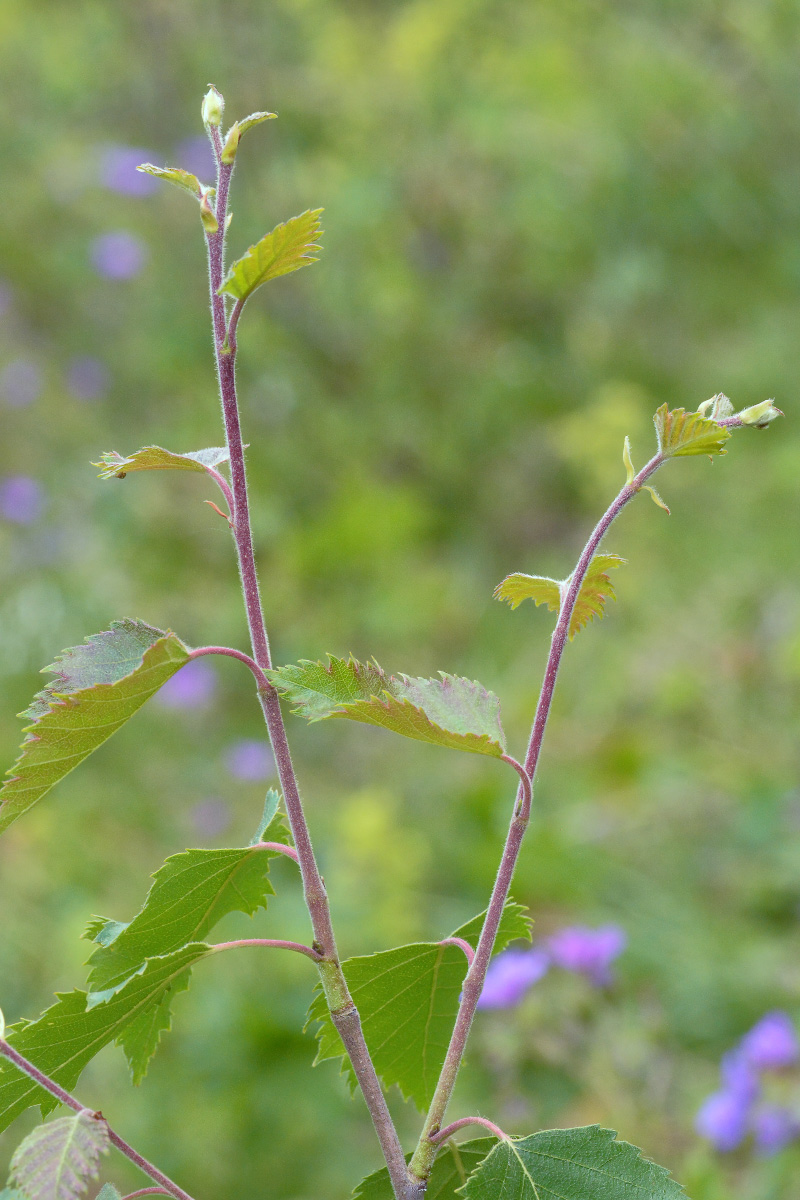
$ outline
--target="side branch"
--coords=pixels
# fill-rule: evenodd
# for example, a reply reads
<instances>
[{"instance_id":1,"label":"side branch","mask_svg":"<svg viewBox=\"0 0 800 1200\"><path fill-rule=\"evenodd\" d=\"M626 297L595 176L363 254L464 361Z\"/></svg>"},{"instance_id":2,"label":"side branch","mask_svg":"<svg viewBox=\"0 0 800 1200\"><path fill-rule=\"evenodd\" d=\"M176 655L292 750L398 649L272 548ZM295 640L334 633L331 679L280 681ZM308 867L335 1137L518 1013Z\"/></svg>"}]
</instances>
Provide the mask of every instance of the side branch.
<instances>
[{"instance_id":1,"label":"side branch","mask_svg":"<svg viewBox=\"0 0 800 1200\"><path fill-rule=\"evenodd\" d=\"M510 1137L498 1126L489 1120L478 1116L473 1116L460 1119L450 1124L443 1130L431 1135L430 1139L432 1143L438 1146L459 1129L471 1125L477 1125L482 1126L499 1139L509 1141Z\"/></svg>"},{"instance_id":2,"label":"side branch","mask_svg":"<svg viewBox=\"0 0 800 1200\"><path fill-rule=\"evenodd\" d=\"M212 946L212 953L245 947L254 946L283 949L295 951L310 957L314 962L319 962L322 957L314 948L296 942L277 939L268 939L253 938L249 939L241 939L223 943L218 943Z\"/></svg>"},{"instance_id":3,"label":"side branch","mask_svg":"<svg viewBox=\"0 0 800 1200\"><path fill-rule=\"evenodd\" d=\"M32 1063L21 1055L4 1039L0 1039L0 1053L63 1104L76 1112L87 1112L87 1106L81 1103L42 1072ZM95 1117L105 1123L110 1141L131 1161L158 1184L163 1191L179 1200L192 1200L192 1197L136 1151L110 1127L102 1114L96 1112Z\"/></svg>"}]
</instances>

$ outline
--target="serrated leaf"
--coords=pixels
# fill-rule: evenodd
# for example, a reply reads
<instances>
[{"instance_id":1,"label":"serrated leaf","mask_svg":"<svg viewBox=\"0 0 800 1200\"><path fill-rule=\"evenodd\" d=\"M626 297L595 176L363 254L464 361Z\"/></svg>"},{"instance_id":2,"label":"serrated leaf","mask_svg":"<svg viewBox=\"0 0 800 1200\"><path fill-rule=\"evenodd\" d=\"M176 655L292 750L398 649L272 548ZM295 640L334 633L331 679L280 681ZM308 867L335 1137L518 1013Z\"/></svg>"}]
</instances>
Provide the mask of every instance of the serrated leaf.
<instances>
[{"instance_id":1,"label":"serrated leaf","mask_svg":"<svg viewBox=\"0 0 800 1200\"><path fill-rule=\"evenodd\" d=\"M192 194L195 198L199 198L201 186L197 177L181 168L161 168L149 163L138 165L137 171L151 175L171 183Z\"/></svg>"},{"instance_id":2,"label":"serrated leaf","mask_svg":"<svg viewBox=\"0 0 800 1200\"><path fill-rule=\"evenodd\" d=\"M684 1190L665 1169L644 1158L638 1148L624 1141L617 1141L615 1132L595 1125L579 1128L544 1131L525 1138L498 1141L470 1176L461 1194L465 1200L612 1200L677 1200L685 1196Z\"/></svg>"},{"instance_id":3,"label":"serrated leaf","mask_svg":"<svg viewBox=\"0 0 800 1200\"><path fill-rule=\"evenodd\" d=\"M458 1009L459 997L468 965L462 949L438 943L416 943L379 953L345 960L341 966L361 1018L364 1035L376 1069L386 1088L397 1083L405 1098L413 1099L422 1112L428 1107L440 1072ZM333 1058L343 1057L342 1071L348 1076L352 1091L357 1083L343 1044L332 1021L323 995L319 989L309 1009L307 1026L317 1021L318 1053L314 1064ZM494 949L496 953L517 937L530 937L529 924L522 919L523 907L511 901L505 906ZM474 945L483 923L484 913L453 933Z\"/></svg>"},{"instance_id":4,"label":"serrated leaf","mask_svg":"<svg viewBox=\"0 0 800 1200\"><path fill-rule=\"evenodd\" d=\"M728 453L722 446L730 437L730 431L713 420L697 412L687 412L682 408L670 411L666 403L655 412L654 419L660 452L670 457L722 454Z\"/></svg>"},{"instance_id":5,"label":"serrated leaf","mask_svg":"<svg viewBox=\"0 0 800 1200\"><path fill-rule=\"evenodd\" d=\"M481 1138L457 1144L449 1140L437 1155L425 1193L425 1200L455 1200L457 1191L466 1181L468 1176L486 1156L495 1144L495 1138ZM354 1200L394 1200L394 1195L388 1171L385 1167L364 1178L352 1194ZM410 1162L412 1156L408 1155L406 1160Z\"/></svg>"},{"instance_id":6,"label":"serrated leaf","mask_svg":"<svg viewBox=\"0 0 800 1200\"><path fill-rule=\"evenodd\" d=\"M164 1020L168 998L188 986L190 969L213 950L207 944L193 943L170 955L149 960L144 970L103 1003L87 1010L87 992L77 990L57 995L57 1001L36 1020L17 1022L7 1030L6 1041L52 1079L68 1090L74 1087L83 1069L102 1048L116 1041L125 1050L134 1079L138 1081L146 1071L148 1058L154 1046L145 1040L136 1022L153 1007L161 1006L157 1024L159 1033L168 1027ZM0 1132L31 1105L40 1104L44 1116L57 1107L58 1101L6 1059L0 1059Z\"/></svg>"},{"instance_id":7,"label":"serrated leaf","mask_svg":"<svg viewBox=\"0 0 800 1200\"><path fill-rule=\"evenodd\" d=\"M66 649L46 671L54 673L54 680L35 696L32 703L22 716L32 717L35 723L27 727L21 754L0 791L0 832L40 800L47 792L132 717L154 693L189 660L189 651L174 634L156 629L140 621L126 620L113 622L109 630L90 637L83 645Z\"/></svg>"},{"instance_id":8,"label":"serrated leaf","mask_svg":"<svg viewBox=\"0 0 800 1200\"><path fill-rule=\"evenodd\" d=\"M114 1185L110 1183L106 1183L97 1194L94 1200L123 1200L122 1195Z\"/></svg>"},{"instance_id":9,"label":"serrated leaf","mask_svg":"<svg viewBox=\"0 0 800 1200\"><path fill-rule=\"evenodd\" d=\"M190 942L202 941L217 922L230 912L239 911L251 916L267 905L268 897L275 894L268 879L269 863L276 852L254 847L228 849L190 849L169 857L153 876L153 883L141 910L127 926L114 921L117 930L110 937L107 923L94 938L101 943L88 960L90 970L88 981L90 993L114 994L150 958L170 954Z\"/></svg>"},{"instance_id":10,"label":"serrated leaf","mask_svg":"<svg viewBox=\"0 0 800 1200\"><path fill-rule=\"evenodd\" d=\"M537 607L542 604L546 605L549 611L558 611L561 603L561 582L552 579L520 573L515 573L506 577L494 590L493 595L496 599L508 602L513 611L526 599L532 599Z\"/></svg>"},{"instance_id":11,"label":"serrated leaf","mask_svg":"<svg viewBox=\"0 0 800 1200\"><path fill-rule=\"evenodd\" d=\"M9 1179L29 1200L77 1200L86 1190L89 1180L97 1178L100 1155L108 1153L110 1142L106 1123L87 1112L79 1112L73 1116L61 1118L34 1129L17 1148L11 1160Z\"/></svg>"},{"instance_id":12,"label":"serrated leaf","mask_svg":"<svg viewBox=\"0 0 800 1200\"><path fill-rule=\"evenodd\" d=\"M342 717L385 728L413 739L457 749L499 757L505 753L505 738L500 720L499 699L476 682L442 673L440 680L388 675L374 662L367 664L330 656L328 664L306 660L266 673L276 688L294 706L291 710L313 721L335 717Z\"/></svg>"},{"instance_id":13,"label":"serrated leaf","mask_svg":"<svg viewBox=\"0 0 800 1200\"><path fill-rule=\"evenodd\" d=\"M92 916L81 935L82 939L98 943L103 946L110 945L129 924L100 916Z\"/></svg>"},{"instance_id":14,"label":"serrated leaf","mask_svg":"<svg viewBox=\"0 0 800 1200\"><path fill-rule=\"evenodd\" d=\"M208 468L215 468L229 459L228 449L224 447L209 448L195 452L179 453L169 451L157 446L149 446L143 448L126 458L113 451L101 454L101 462L91 464L102 469L99 478L103 479L120 478L131 472L168 469L185 470L205 473Z\"/></svg>"},{"instance_id":15,"label":"serrated leaf","mask_svg":"<svg viewBox=\"0 0 800 1200\"><path fill-rule=\"evenodd\" d=\"M218 294L226 293L239 300L245 300L261 285L272 279L295 271L318 260L315 254L321 248L318 240L322 233L319 220L322 209L306 212L278 226L249 249L240 259L233 263L218 290Z\"/></svg>"},{"instance_id":16,"label":"serrated leaf","mask_svg":"<svg viewBox=\"0 0 800 1200\"><path fill-rule=\"evenodd\" d=\"M611 569L623 565L626 560L615 554L602 554L594 556L584 577L573 611L568 632L570 640L594 617L603 618L606 599L615 599L615 592L607 573ZM570 583L569 578L560 582L541 577L517 573L506 578L494 591L495 598L507 601L514 610L524 599L533 599L536 605L543 603L552 611L560 610L561 599Z\"/></svg>"},{"instance_id":17,"label":"serrated leaf","mask_svg":"<svg viewBox=\"0 0 800 1200\"><path fill-rule=\"evenodd\" d=\"M277 117L277 113L265 112L256 112L251 114L238 122L240 135L242 135L250 129L263 122Z\"/></svg>"}]
</instances>

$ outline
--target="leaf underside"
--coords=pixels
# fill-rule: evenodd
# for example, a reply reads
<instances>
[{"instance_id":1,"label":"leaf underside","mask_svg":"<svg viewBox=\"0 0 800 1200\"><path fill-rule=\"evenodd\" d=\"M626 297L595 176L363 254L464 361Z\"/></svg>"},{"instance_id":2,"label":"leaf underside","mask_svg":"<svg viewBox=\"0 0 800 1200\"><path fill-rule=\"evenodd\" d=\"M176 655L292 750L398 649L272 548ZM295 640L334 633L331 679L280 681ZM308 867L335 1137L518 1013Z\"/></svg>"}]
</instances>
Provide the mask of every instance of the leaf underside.
<instances>
[{"instance_id":1,"label":"leaf underside","mask_svg":"<svg viewBox=\"0 0 800 1200\"><path fill-rule=\"evenodd\" d=\"M264 111L260 111L251 114L238 122L240 134L241 136L250 129L265 121L276 118L277 114Z\"/></svg>"},{"instance_id":2,"label":"leaf underside","mask_svg":"<svg viewBox=\"0 0 800 1200\"><path fill-rule=\"evenodd\" d=\"M684 1190L665 1169L644 1158L638 1148L624 1141L617 1141L615 1132L595 1125L580 1128L549 1130L523 1138L498 1141L470 1176L461 1194L465 1200L612 1200L678 1200L685 1197Z\"/></svg>"},{"instance_id":3,"label":"leaf underside","mask_svg":"<svg viewBox=\"0 0 800 1200\"><path fill-rule=\"evenodd\" d=\"M67 1090L74 1086L87 1063L104 1047L115 1041L123 1047L136 1083L142 1078L162 1032L169 1028L169 1006L172 996L188 987L191 968L212 950L204 943L191 943L173 954L149 960L141 973L135 975L105 1003L87 1010L87 993L79 990L57 994L57 1002L32 1022L20 1021L6 1030L6 1039L20 1054L34 1062L37 1067ZM44 1116L57 1107L58 1101L31 1079L5 1059L0 1064L0 1132L31 1105L40 1104Z\"/></svg>"},{"instance_id":4,"label":"leaf underside","mask_svg":"<svg viewBox=\"0 0 800 1200\"><path fill-rule=\"evenodd\" d=\"M108 1153L110 1143L106 1124L86 1111L58 1119L34 1129L17 1148L11 1160L9 1180L19 1188L23 1194L36 1200L78 1200L86 1190L89 1180L97 1178L100 1155Z\"/></svg>"},{"instance_id":5,"label":"leaf underside","mask_svg":"<svg viewBox=\"0 0 800 1200\"><path fill-rule=\"evenodd\" d=\"M120 478L130 472L168 469L186 470L205 473L208 468L215 468L229 459L228 449L224 447L209 448L195 452L175 453L157 446L147 446L128 457L121 456L115 451L102 453L100 462L91 464L101 468L100 479Z\"/></svg>"},{"instance_id":6,"label":"leaf underside","mask_svg":"<svg viewBox=\"0 0 800 1200\"><path fill-rule=\"evenodd\" d=\"M670 457L723 454L728 452L722 447L731 435L729 430L699 412L687 412L682 408L670 411L664 403L654 415L654 419L660 452Z\"/></svg>"},{"instance_id":7,"label":"leaf underside","mask_svg":"<svg viewBox=\"0 0 800 1200\"><path fill-rule=\"evenodd\" d=\"M449 1140L437 1156L425 1193L425 1200L455 1200L457 1190L465 1183L469 1175L487 1155L495 1143L494 1139L487 1137L457 1144ZM363 1179L353 1191L353 1200L395 1200L388 1170L384 1167Z\"/></svg>"},{"instance_id":8,"label":"leaf underside","mask_svg":"<svg viewBox=\"0 0 800 1200\"><path fill-rule=\"evenodd\" d=\"M105 1183L95 1198L95 1200L123 1200L122 1195L114 1185L110 1183ZM0 1200L2 1200L2 1196L0 1194Z\"/></svg>"},{"instance_id":9,"label":"leaf underside","mask_svg":"<svg viewBox=\"0 0 800 1200\"><path fill-rule=\"evenodd\" d=\"M607 572L624 564L626 560L615 554L600 554L593 557L585 575L573 610L568 631L570 640L595 617L601 620L605 611L605 604L608 599L616 599L615 591ZM509 576L498 585L494 592L494 598L508 602L513 610L526 599L533 599L536 605L546 604L550 611L558 611L570 580L558 581L547 578L517 573Z\"/></svg>"},{"instance_id":10,"label":"leaf underside","mask_svg":"<svg viewBox=\"0 0 800 1200\"><path fill-rule=\"evenodd\" d=\"M231 265L225 278L218 289L218 294L226 293L238 300L245 300L260 286L272 279L295 271L318 260L316 254L320 250L319 239L322 233L320 226L321 209L308 211L279 225L254 245L239 259Z\"/></svg>"},{"instance_id":11,"label":"leaf underside","mask_svg":"<svg viewBox=\"0 0 800 1200\"><path fill-rule=\"evenodd\" d=\"M377 1071L386 1087L397 1084L405 1098L411 1098L423 1112L430 1102L443 1063L458 1008L458 1002L468 964L463 951L456 946L433 943L416 943L376 954L349 959L341 963L347 983L360 1014L364 1035ZM354 1092L357 1082L341 1039L332 1022L323 995L319 990L309 1009L307 1026L317 1021L318 1052L315 1063L342 1057L342 1070ZM523 906L508 901L505 907L495 946L496 953L514 939L530 937L530 923ZM453 933L475 946L483 923L483 913Z\"/></svg>"},{"instance_id":12,"label":"leaf underside","mask_svg":"<svg viewBox=\"0 0 800 1200\"><path fill-rule=\"evenodd\" d=\"M374 661L366 664L329 655L328 664L306 660L267 673L275 687L293 706L292 711L315 721L337 716L385 728L409 738L500 758L505 753L505 738L500 720L499 699L477 682L442 673L440 679L410 678L404 675L388 676Z\"/></svg>"},{"instance_id":13,"label":"leaf underside","mask_svg":"<svg viewBox=\"0 0 800 1200\"><path fill-rule=\"evenodd\" d=\"M149 163L138 165L137 171L151 175L173 184L188 192L198 198L201 190L199 181L195 175L181 168L162 168Z\"/></svg>"},{"instance_id":14,"label":"leaf underside","mask_svg":"<svg viewBox=\"0 0 800 1200\"><path fill-rule=\"evenodd\" d=\"M153 628L142 622L127 619L112 623L110 629L87 639L85 644L65 650L47 670L55 675L51 683L36 695L22 716L33 718L34 724L27 726L21 754L0 791L0 833L42 798L49 790L122 726L157 690L189 660L188 650L174 634Z\"/></svg>"}]
</instances>

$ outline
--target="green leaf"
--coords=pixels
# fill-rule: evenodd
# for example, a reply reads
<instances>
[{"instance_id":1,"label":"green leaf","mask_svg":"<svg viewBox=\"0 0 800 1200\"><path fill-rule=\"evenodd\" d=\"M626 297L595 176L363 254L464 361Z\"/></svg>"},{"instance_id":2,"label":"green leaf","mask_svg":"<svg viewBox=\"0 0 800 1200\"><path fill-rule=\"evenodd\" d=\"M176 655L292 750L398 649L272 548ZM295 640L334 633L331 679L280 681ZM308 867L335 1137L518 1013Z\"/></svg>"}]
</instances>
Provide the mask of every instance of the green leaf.
<instances>
[{"instance_id":1,"label":"green leaf","mask_svg":"<svg viewBox=\"0 0 800 1200\"><path fill-rule=\"evenodd\" d=\"M87 1010L87 992L78 990L58 995L58 1001L33 1022L21 1021L7 1029L6 1040L20 1053L66 1090L73 1088L86 1064L104 1047L115 1041L125 1049L135 1083L143 1077L154 1046L152 1039L168 1028L168 1002L174 994L188 988L190 969L213 950L209 945L193 943L166 957L150 959L142 972L131 979L106 1002ZM58 1106L58 1101L6 1059L0 1059L0 1132L31 1105L40 1104L44 1116ZM151 1040L145 1039L146 1017L155 1006L159 1018L150 1020Z\"/></svg>"},{"instance_id":2,"label":"green leaf","mask_svg":"<svg viewBox=\"0 0 800 1200\"><path fill-rule=\"evenodd\" d=\"M631 446L629 437L626 435L624 440L623 453L623 464L626 469L626 484L629 485L634 481L635 473L631 457Z\"/></svg>"},{"instance_id":3,"label":"green leaf","mask_svg":"<svg viewBox=\"0 0 800 1200\"><path fill-rule=\"evenodd\" d=\"M257 125L268 120L276 118L277 114L263 111L265 112L255 112L238 122L240 136Z\"/></svg>"},{"instance_id":4,"label":"green leaf","mask_svg":"<svg viewBox=\"0 0 800 1200\"><path fill-rule=\"evenodd\" d=\"M196 452L178 453L169 451L157 446L147 446L126 458L115 451L103 453L100 462L91 464L102 469L99 479L122 478L130 472L169 469L185 470L205 473L208 468L215 468L220 464L228 461L229 455L226 447L205 449Z\"/></svg>"},{"instance_id":5,"label":"green leaf","mask_svg":"<svg viewBox=\"0 0 800 1200\"><path fill-rule=\"evenodd\" d=\"M49 790L122 726L151 696L189 660L189 651L175 635L154 628L142 622L127 619L113 622L109 630L90 637L85 644L65 650L46 671L53 672L56 678L36 696L22 717L31 717L35 723L25 728L26 737L21 754L0 791L0 832L40 800Z\"/></svg>"},{"instance_id":6,"label":"green leaf","mask_svg":"<svg viewBox=\"0 0 800 1200\"><path fill-rule=\"evenodd\" d=\"M278 811L281 798L280 794L275 788L269 788L266 794L263 813L256 832L250 843L252 847L264 841L276 841L285 844L290 844L290 835L283 822L282 815Z\"/></svg>"},{"instance_id":7,"label":"green leaf","mask_svg":"<svg viewBox=\"0 0 800 1200\"><path fill-rule=\"evenodd\" d=\"M137 171L151 175L171 183L192 194L195 198L199 198L200 192L200 183L196 176L180 168L161 168L149 163L137 166Z\"/></svg>"},{"instance_id":8,"label":"green leaf","mask_svg":"<svg viewBox=\"0 0 800 1200\"><path fill-rule=\"evenodd\" d=\"M627 561L615 554L601 554L593 557L582 583L572 615L568 632L570 640L594 617L603 618L606 599L615 599L615 592L607 573L611 569L622 565ZM569 585L571 577L559 582L546 578L519 573L509 576L495 588L494 597L508 602L513 610L525 599L533 599L536 605L543 603L552 611L560 610L561 601Z\"/></svg>"},{"instance_id":9,"label":"green leaf","mask_svg":"<svg viewBox=\"0 0 800 1200\"><path fill-rule=\"evenodd\" d=\"M425 1193L425 1200L455 1200L457 1190L466 1182L469 1175L486 1156L495 1144L495 1138L483 1138L457 1144L449 1140L437 1156ZM385 1167L364 1178L353 1192L353 1200L394 1200L394 1195L387 1169ZM413 1156L407 1155L407 1162Z\"/></svg>"},{"instance_id":10,"label":"green leaf","mask_svg":"<svg viewBox=\"0 0 800 1200\"><path fill-rule=\"evenodd\" d=\"M114 1185L110 1183L105 1183L95 1198L95 1200L123 1200L122 1195Z\"/></svg>"},{"instance_id":11,"label":"green leaf","mask_svg":"<svg viewBox=\"0 0 800 1200\"><path fill-rule=\"evenodd\" d=\"M700 404L697 411L701 416L709 418L714 421L719 421L734 415L734 407L729 398L722 393L719 393Z\"/></svg>"},{"instance_id":12,"label":"green leaf","mask_svg":"<svg viewBox=\"0 0 800 1200\"><path fill-rule=\"evenodd\" d=\"M670 512L669 508L655 488L649 485L643 485L643 489L649 492L655 504L659 507L666 511L669 516Z\"/></svg>"},{"instance_id":13,"label":"green leaf","mask_svg":"<svg viewBox=\"0 0 800 1200\"><path fill-rule=\"evenodd\" d=\"M153 882L142 909L130 923L108 922L95 934L93 940L100 943L88 960L90 970L88 985L91 993L113 994L149 959L170 954L190 942L203 940L214 925L229 912L239 911L251 916L266 905L274 890L268 880L269 864L275 853L255 846L241 849L190 849L169 857L153 876ZM116 926L112 935L108 930L111 925Z\"/></svg>"},{"instance_id":14,"label":"green leaf","mask_svg":"<svg viewBox=\"0 0 800 1200\"><path fill-rule=\"evenodd\" d=\"M457 947L434 942L413 944L367 956L352 958L342 963L342 969L361 1018L364 1035L378 1073L387 1088L396 1083L406 1099L412 1098L422 1112L428 1107L440 1072L458 1009L459 998L468 964L463 951ZM344 1047L329 1014L323 994L319 989L309 1009L307 1026L317 1021L318 1053L314 1064L333 1058L343 1058L342 1071L347 1074L352 1091L357 1083ZM505 906L495 945L496 953L517 937L530 937L529 923L524 919L522 906L510 902ZM453 935L476 944L484 913L455 931Z\"/></svg>"},{"instance_id":15,"label":"green leaf","mask_svg":"<svg viewBox=\"0 0 800 1200\"><path fill-rule=\"evenodd\" d=\"M638 1148L624 1141L617 1141L614 1131L595 1126L545 1131L525 1138L499 1141L473 1172L461 1194L465 1200L617 1200L678 1200L686 1194L665 1169L643 1158Z\"/></svg>"},{"instance_id":16,"label":"green leaf","mask_svg":"<svg viewBox=\"0 0 800 1200\"><path fill-rule=\"evenodd\" d=\"M100 1154L108 1154L110 1144L106 1121L96 1119L90 1112L79 1112L72 1116L61 1118L34 1129L17 1148L11 1160L9 1178L29 1200L77 1200L85 1192L89 1180L97 1178Z\"/></svg>"},{"instance_id":17,"label":"green leaf","mask_svg":"<svg viewBox=\"0 0 800 1200\"><path fill-rule=\"evenodd\" d=\"M760 429L765 428L774 420L785 414L775 406L773 400L767 400L740 411L737 415L744 424Z\"/></svg>"},{"instance_id":18,"label":"green leaf","mask_svg":"<svg viewBox=\"0 0 800 1200\"><path fill-rule=\"evenodd\" d=\"M322 209L306 212L278 226L249 249L242 258L233 263L218 290L218 294L227 293L239 300L245 300L261 285L272 279L295 271L318 260L315 254L320 248L318 240L322 233L319 219Z\"/></svg>"},{"instance_id":19,"label":"green leaf","mask_svg":"<svg viewBox=\"0 0 800 1200\"><path fill-rule=\"evenodd\" d=\"M699 412L687 412L682 408L670 411L666 403L655 412L654 419L660 453L670 457L722 454L728 453L722 446L731 436L728 429L717 424L715 420L705 417Z\"/></svg>"},{"instance_id":20,"label":"green leaf","mask_svg":"<svg viewBox=\"0 0 800 1200\"><path fill-rule=\"evenodd\" d=\"M347 660L329 656L329 664L307 660L266 672L277 690L295 706L291 710L315 721L337 716L385 728L414 739L456 749L499 757L505 753L505 738L500 720L499 698L476 682L442 673L440 680L386 675L376 662L364 664L352 658Z\"/></svg>"}]
</instances>

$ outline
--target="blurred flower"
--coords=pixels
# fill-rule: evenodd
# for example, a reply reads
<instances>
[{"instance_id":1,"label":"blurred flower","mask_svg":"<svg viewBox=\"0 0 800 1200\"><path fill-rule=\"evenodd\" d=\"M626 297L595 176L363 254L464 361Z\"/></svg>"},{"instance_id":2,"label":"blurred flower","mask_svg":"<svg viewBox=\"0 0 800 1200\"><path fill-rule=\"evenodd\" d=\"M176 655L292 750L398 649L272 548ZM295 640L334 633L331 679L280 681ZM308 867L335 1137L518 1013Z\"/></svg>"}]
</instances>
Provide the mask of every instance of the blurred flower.
<instances>
[{"instance_id":1,"label":"blurred flower","mask_svg":"<svg viewBox=\"0 0 800 1200\"><path fill-rule=\"evenodd\" d=\"M762 1106L753 1116L752 1125L757 1150L763 1155L776 1154L797 1138L800 1133L800 1123L792 1111L780 1105Z\"/></svg>"},{"instance_id":2,"label":"blurred flower","mask_svg":"<svg viewBox=\"0 0 800 1200\"><path fill-rule=\"evenodd\" d=\"M740 1045L742 1052L753 1067L759 1070L779 1069L793 1065L797 1062L800 1049L794 1025L787 1013L776 1010L765 1015L742 1039Z\"/></svg>"},{"instance_id":3,"label":"blurred flower","mask_svg":"<svg viewBox=\"0 0 800 1200\"><path fill-rule=\"evenodd\" d=\"M721 1063L721 1078L723 1086L723 1090L738 1097L744 1102L750 1104L758 1098L761 1088L759 1079L752 1065L743 1053L740 1047L723 1056Z\"/></svg>"},{"instance_id":4,"label":"blurred flower","mask_svg":"<svg viewBox=\"0 0 800 1200\"><path fill-rule=\"evenodd\" d=\"M0 513L6 520L19 524L29 524L35 522L40 515L44 504L44 496L40 486L32 477L21 475L8 477L0 482Z\"/></svg>"},{"instance_id":5,"label":"blurred flower","mask_svg":"<svg viewBox=\"0 0 800 1200\"><path fill-rule=\"evenodd\" d=\"M216 179L216 164L208 137L200 134L183 140L176 148L175 155L175 165L196 175L201 182L210 183Z\"/></svg>"},{"instance_id":6,"label":"blurred flower","mask_svg":"<svg viewBox=\"0 0 800 1200\"><path fill-rule=\"evenodd\" d=\"M198 709L208 705L216 691L217 677L214 668L208 663L202 660L195 660L187 664L162 686L156 695L156 702L167 709Z\"/></svg>"},{"instance_id":7,"label":"blurred flower","mask_svg":"<svg viewBox=\"0 0 800 1200\"><path fill-rule=\"evenodd\" d=\"M490 963L478 1005L479 1008L507 1008L519 1003L526 990L545 975L550 965L549 956L545 950L535 947L529 950L509 949L496 956Z\"/></svg>"},{"instance_id":8,"label":"blurred flower","mask_svg":"<svg viewBox=\"0 0 800 1200\"><path fill-rule=\"evenodd\" d=\"M67 384L69 390L76 399L86 400L93 400L104 394L109 388L110 376L107 367L100 360L87 356L81 356L73 359L69 365L67 375Z\"/></svg>"},{"instance_id":9,"label":"blurred flower","mask_svg":"<svg viewBox=\"0 0 800 1200\"><path fill-rule=\"evenodd\" d=\"M218 835L228 828L231 822L231 813L229 807L223 800L211 798L200 802L193 806L190 812L190 818L193 829L197 835L210 838Z\"/></svg>"},{"instance_id":10,"label":"blurred flower","mask_svg":"<svg viewBox=\"0 0 800 1200\"><path fill-rule=\"evenodd\" d=\"M106 148L101 157L100 170L100 179L103 185L114 191L131 196L146 196L158 189L158 179L136 171L137 165L154 161L154 157L150 151L140 148L118 145Z\"/></svg>"},{"instance_id":11,"label":"blurred flower","mask_svg":"<svg viewBox=\"0 0 800 1200\"><path fill-rule=\"evenodd\" d=\"M229 771L235 778L247 782L260 782L271 778L275 773L274 759L267 742L243 739L233 744L226 754L226 765Z\"/></svg>"},{"instance_id":12,"label":"blurred flower","mask_svg":"<svg viewBox=\"0 0 800 1200\"><path fill-rule=\"evenodd\" d=\"M560 967L586 975L597 986L608 986L614 979L609 965L624 949L627 943L627 935L623 929L614 924L593 929L589 927L575 926L563 929L548 939L547 945L553 962Z\"/></svg>"},{"instance_id":13,"label":"blurred flower","mask_svg":"<svg viewBox=\"0 0 800 1200\"><path fill-rule=\"evenodd\" d=\"M142 270L147 256L147 250L142 240L127 231L121 230L101 235L94 239L91 245L91 258L96 271L101 275L110 279L126 279L134 277Z\"/></svg>"},{"instance_id":14,"label":"blurred flower","mask_svg":"<svg viewBox=\"0 0 800 1200\"><path fill-rule=\"evenodd\" d=\"M722 1090L709 1096L700 1108L695 1120L695 1128L700 1135L707 1138L720 1152L729 1152L737 1148L745 1138L748 1128L750 1107L749 1103L730 1091Z\"/></svg>"},{"instance_id":15,"label":"blurred flower","mask_svg":"<svg viewBox=\"0 0 800 1200\"><path fill-rule=\"evenodd\" d=\"M28 358L20 357L9 362L0 373L0 393L5 403L11 407L25 407L38 399L43 386L42 373L36 362Z\"/></svg>"}]
</instances>

